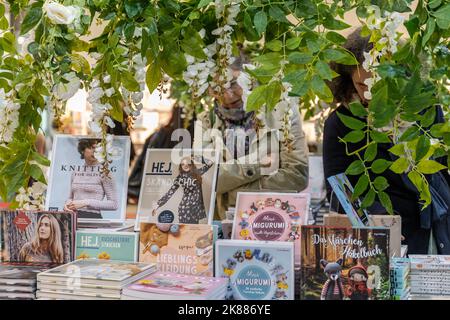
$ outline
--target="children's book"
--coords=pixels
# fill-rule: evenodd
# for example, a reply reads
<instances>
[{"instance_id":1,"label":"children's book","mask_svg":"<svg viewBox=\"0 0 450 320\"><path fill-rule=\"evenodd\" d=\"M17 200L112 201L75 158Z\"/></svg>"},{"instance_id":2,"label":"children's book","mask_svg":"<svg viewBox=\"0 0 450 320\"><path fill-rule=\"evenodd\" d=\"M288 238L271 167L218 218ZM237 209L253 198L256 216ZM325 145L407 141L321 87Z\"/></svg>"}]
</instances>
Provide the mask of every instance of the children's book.
<instances>
[{"instance_id":1,"label":"children's book","mask_svg":"<svg viewBox=\"0 0 450 320\"><path fill-rule=\"evenodd\" d=\"M245 240L218 240L216 246L215 273L216 277L223 277L228 280L227 289L225 297L226 300L294 300L294 244L291 242L284 242Z\"/></svg>"},{"instance_id":2,"label":"children's book","mask_svg":"<svg viewBox=\"0 0 450 320\"><path fill-rule=\"evenodd\" d=\"M202 224L169 224L141 223L140 229L139 262L155 263L160 271L202 276L213 276L213 255L214 243L217 236L217 226Z\"/></svg>"},{"instance_id":3,"label":"children's book","mask_svg":"<svg viewBox=\"0 0 450 320\"><path fill-rule=\"evenodd\" d=\"M138 241L139 237L138 233L130 232L115 232L94 230L92 231L77 231L76 236L76 254L75 252L76 259L87 259L92 258L108 260L114 260L134 262L138 261Z\"/></svg>"},{"instance_id":4,"label":"children's book","mask_svg":"<svg viewBox=\"0 0 450 320\"><path fill-rule=\"evenodd\" d=\"M301 300L380 300L389 299L390 262L389 257L389 228L341 228L318 226L302 226L301 237Z\"/></svg>"}]
</instances>

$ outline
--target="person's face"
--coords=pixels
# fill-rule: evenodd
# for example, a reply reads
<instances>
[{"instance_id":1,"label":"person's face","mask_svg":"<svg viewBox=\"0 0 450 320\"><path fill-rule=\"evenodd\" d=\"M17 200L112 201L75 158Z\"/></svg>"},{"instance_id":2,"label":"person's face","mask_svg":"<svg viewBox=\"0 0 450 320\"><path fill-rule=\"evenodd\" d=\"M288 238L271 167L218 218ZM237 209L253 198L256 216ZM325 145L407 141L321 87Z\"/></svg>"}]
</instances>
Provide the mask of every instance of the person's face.
<instances>
[{"instance_id":1,"label":"person's face","mask_svg":"<svg viewBox=\"0 0 450 320\"><path fill-rule=\"evenodd\" d=\"M238 85L237 80L238 75L239 77L240 71L233 71L233 79L231 82L230 88L224 89L222 95L213 94L214 96L224 108L230 109L234 109L241 108L243 104L242 98L243 92L242 88Z\"/></svg>"},{"instance_id":2,"label":"person's face","mask_svg":"<svg viewBox=\"0 0 450 320\"><path fill-rule=\"evenodd\" d=\"M93 147L88 147L83 151L84 159L89 162L95 162L96 160L95 155L94 157L94 152L96 145L91 146Z\"/></svg>"},{"instance_id":3,"label":"person's face","mask_svg":"<svg viewBox=\"0 0 450 320\"><path fill-rule=\"evenodd\" d=\"M371 73L366 71L365 69L360 67L361 68L355 68L355 69L352 74L352 78L353 84L363 104L366 105L368 104L368 100L364 97L364 92L369 90L368 89L367 85L363 82L367 79L372 77Z\"/></svg>"},{"instance_id":4,"label":"person's face","mask_svg":"<svg viewBox=\"0 0 450 320\"><path fill-rule=\"evenodd\" d=\"M365 276L363 274L357 273L352 275L352 279L357 282L367 281L365 280L367 280Z\"/></svg>"},{"instance_id":5,"label":"person's face","mask_svg":"<svg viewBox=\"0 0 450 320\"><path fill-rule=\"evenodd\" d=\"M184 173L185 172L189 172L191 167L191 165L188 159L183 159L181 163L181 167Z\"/></svg>"},{"instance_id":6,"label":"person's face","mask_svg":"<svg viewBox=\"0 0 450 320\"><path fill-rule=\"evenodd\" d=\"M39 232L39 238L43 240L46 240L50 238L51 232L51 228L50 221L48 217L44 217L41 221L38 232Z\"/></svg>"}]
</instances>

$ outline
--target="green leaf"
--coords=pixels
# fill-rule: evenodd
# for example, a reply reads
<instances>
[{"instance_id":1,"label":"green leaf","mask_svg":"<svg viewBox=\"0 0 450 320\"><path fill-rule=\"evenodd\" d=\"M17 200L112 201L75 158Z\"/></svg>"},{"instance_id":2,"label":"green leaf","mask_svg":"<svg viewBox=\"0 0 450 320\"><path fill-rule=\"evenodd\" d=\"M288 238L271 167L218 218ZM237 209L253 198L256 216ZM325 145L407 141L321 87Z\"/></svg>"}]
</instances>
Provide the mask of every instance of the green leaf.
<instances>
[{"instance_id":1,"label":"green leaf","mask_svg":"<svg viewBox=\"0 0 450 320\"><path fill-rule=\"evenodd\" d=\"M356 185L355 186L353 194L351 200L354 201L366 191L369 184L369 178L365 175L361 175Z\"/></svg>"},{"instance_id":2,"label":"green leaf","mask_svg":"<svg viewBox=\"0 0 450 320\"><path fill-rule=\"evenodd\" d=\"M362 209L363 208L367 208L371 206L374 203L376 194L374 190L372 189L370 189L366 195L364 199L361 204Z\"/></svg>"},{"instance_id":3,"label":"green leaf","mask_svg":"<svg viewBox=\"0 0 450 320\"><path fill-rule=\"evenodd\" d=\"M38 24L42 17L42 7L43 3L37 3L33 5L32 5L24 18L24 19L21 25L20 35L23 35L27 33L31 30Z\"/></svg>"},{"instance_id":4,"label":"green leaf","mask_svg":"<svg viewBox=\"0 0 450 320\"><path fill-rule=\"evenodd\" d=\"M431 144L429 139L423 135L421 135L417 143L416 148L416 152L415 161L417 162L421 160L427 154L430 149Z\"/></svg>"},{"instance_id":5,"label":"green leaf","mask_svg":"<svg viewBox=\"0 0 450 320\"><path fill-rule=\"evenodd\" d=\"M132 91L140 91L140 87L138 82L136 80L131 72L127 71L123 71L121 74L121 79L124 86L127 90Z\"/></svg>"},{"instance_id":6,"label":"green leaf","mask_svg":"<svg viewBox=\"0 0 450 320\"><path fill-rule=\"evenodd\" d=\"M326 28L330 30L343 30L348 28L351 27L350 25L342 21L334 19L332 16L330 16L324 20L323 25Z\"/></svg>"},{"instance_id":7,"label":"green leaf","mask_svg":"<svg viewBox=\"0 0 450 320\"><path fill-rule=\"evenodd\" d=\"M258 110L263 106L266 101L265 100L265 94L267 86L268 85L262 85L253 89L249 96L248 95L247 102L246 111L248 112Z\"/></svg>"},{"instance_id":8,"label":"green leaf","mask_svg":"<svg viewBox=\"0 0 450 320\"><path fill-rule=\"evenodd\" d=\"M366 123L362 121L352 117L337 112L337 114L339 118L344 124L347 127L354 130L360 130L366 127Z\"/></svg>"},{"instance_id":9,"label":"green leaf","mask_svg":"<svg viewBox=\"0 0 450 320\"><path fill-rule=\"evenodd\" d=\"M440 29L447 30L450 26L450 3L448 3L442 7L434 13L434 17L436 18L436 22Z\"/></svg>"},{"instance_id":10,"label":"green leaf","mask_svg":"<svg viewBox=\"0 0 450 320\"><path fill-rule=\"evenodd\" d=\"M286 19L286 15L284 12L280 7L276 5L272 5L269 9L269 15L273 20L284 23L288 23L290 22Z\"/></svg>"},{"instance_id":11,"label":"green leaf","mask_svg":"<svg viewBox=\"0 0 450 320\"><path fill-rule=\"evenodd\" d=\"M364 163L360 160L354 160L346 170L345 173L348 175L359 175L363 173L365 168Z\"/></svg>"},{"instance_id":12,"label":"green leaf","mask_svg":"<svg viewBox=\"0 0 450 320\"><path fill-rule=\"evenodd\" d=\"M133 18L138 15L143 11L143 7L141 2L140 1L132 0L125 0L125 11L127 15L129 18Z\"/></svg>"},{"instance_id":13,"label":"green leaf","mask_svg":"<svg viewBox=\"0 0 450 320\"><path fill-rule=\"evenodd\" d=\"M152 93L158 86L161 81L162 78L161 67L158 60L154 60L148 67L147 71L146 72L146 83L150 93Z\"/></svg>"},{"instance_id":14,"label":"green leaf","mask_svg":"<svg viewBox=\"0 0 450 320\"><path fill-rule=\"evenodd\" d=\"M372 164L371 169L373 173L379 174L383 173L387 168L389 168L392 163L393 162L383 159L376 159Z\"/></svg>"},{"instance_id":15,"label":"green leaf","mask_svg":"<svg viewBox=\"0 0 450 320\"><path fill-rule=\"evenodd\" d=\"M322 79L325 79L330 81L332 80L334 75L332 70L327 63L324 62L319 60L315 65L315 69Z\"/></svg>"},{"instance_id":16,"label":"green leaf","mask_svg":"<svg viewBox=\"0 0 450 320\"><path fill-rule=\"evenodd\" d=\"M389 151L393 154L397 156L400 156L405 155L405 145L403 143L399 143L390 148Z\"/></svg>"},{"instance_id":17,"label":"green leaf","mask_svg":"<svg viewBox=\"0 0 450 320\"><path fill-rule=\"evenodd\" d=\"M376 190L378 191L382 191L389 187L389 184L386 178L382 176L377 176L373 182L373 186L374 185Z\"/></svg>"},{"instance_id":18,"label":"green leaf","mask_svg":"<svg viewBox=\"0 0 450 320\"><path fill-rule=\"evenodd\" d=\"M91 70L90 69L90 65L88 61L82 56L78 54L71 54L70 57L71 63L71 67L78 73L82 73L86 75L89 75Z\"/></svg>"},{"instance_id":19,"label":"green leaf","mask_svg":"<svg viewBox=\"0 0 450 320\"><path fill-rule=\"evenodd\" d=\"M200 0L199 5L198 3L197 8L202 8L208 5L215 0Z\"/></svg>"},{"instance_id":20,"label":"green leaf","mask_svg":"<svg viewBox=\"0 0 450 320\"><path fill-rule=\"evenodd\" d=\"M255 28L259 35L260 35L266 31L267 23L267 16L264 10L257 12L254 17L254 24Z\"/></svg>"},{"instance_id":21,"label":"green leaf","mask_svg":"<svg viewBox=\"0 0 450 320\"><path fill-rule=\"evenodd\" d=\"M0 20L0 29L3 30L7 30L9 28L9 24L7 19L5 18L7 17L2 17Z\"/></svg>"},{"instance_id":22,"label":"green leaf","mask_svg":"<svg viewBox=\"0 0 450 320\"><path fill-rule=\"evenodd\" d=\"M357 130L349 133L344 136L343 140L347 142L354 143L360 142L360 141L364 139L365 135L365 134L363 131Z\"/></svg>"},{"instance_id":23,"label":"green leaf","mask_svg":"<svg viewBox=\"0 0 450 320\"><path fill-rule=\"evenodd\" d=\"M403 157L399 157L390 167L390 170L398 174L404 173L409 167L409 163L407 159Z\"/></svg>"},{"instance_id":24,"label":"green leaf","mask_svg":"<svg viewBox=\"0 0 450 320\"><path fill-rule=\"evenodd\" d=\"M326 60L329 61L334 61L341 64L348 65L356 65L359 63L358 62L354 56L348 52L343 49L327 49L323 51L323 55Z\"/></svg>"},{"instance_id":25,"label":"green leaf","mask_svg":"<svg viewBox=\"0 0 450 320\"><path fill-rule=\"evenodd\" d=\"M433 174L442 170L446 169L446 167L438 162L433 160L423 160L419 162L417 166L417 170L421 173L426 174Z\"/></svg>"},{"instance_id":26,"label":"green leaf","mask_svg":"<svg viewBox=\"0 0 450 320\"><path fill-rule=\"evenodd\" d=\"M328 40L336 44L341 45L345 43L346 42L346 38L345 37L338 33L333 31L329 31L328 33L327 31L326 37Z\"/></svg>"},{"instance_id":27,"label":"green leaf","mask_svg":"<svg viewBox=\"0 0 450 320\"><path fill-rule=\"evenodd\" d=\"M425 32L422 38L422 46L425 46L426 44L429 40L433 33L435 29L435 26L436 24L434 19L430 17L427 22Z\"/></svg>"},{"instance_id":28,"label":"green leaf","mask_svg":"<svg viewBox=\"0 0 450 320\"><path fill-rule=\"evenodd\" d=\"M435 9L441 5L442 1L443 0L433 0L429 1L428 5L431 9Z\"/></svg>"},{"instance_id":29,"label":"green leaf","mask_svg":"<svg viewBox=\"0 0 450 320\"><path fill-rule=\"evenodd\" d=\"M289 38L286 42L286 48L289 50L293 50L297 48L300 44L301 42L301 38L297 37L293 37L295 38Z\"/></svg>"},{"instance_id":30,"label":"green leaf","mask_svg":"<svg viewBox=\"0 0 450 320\"><path fill-rule=\"evenodd\" d=\"M435 122L436 116L436 109L433 105L432 107L430 107L422 117L420 121L422 127L427 128L431 126Z\"/></svg>"},{"instance_id":31,"label":"green leaf","mask_svg":"<svg viewBox=\"0 0 450 320\"><path fill-rule=\"evenodd\" d=\"M318 97L324 101L330 103L333 101L333 95L330 89L326 84L321 78L320 76L316 75L314 75L311 81L311 88Z\"/></svg>"},{"instance_id":32,"label":"green leaf","mask_svg":"<svg viewBox=\"0 0 450 320\"><path fill-rule=\"evenodd\" d=\"M368 162L370 162L374 160L377 154L378 146L378 144L376 143L371 143L367 148L364 154L364 160Z\"/></svg>"},{"instance_id":33,"label":"green leaf","mask_svg":"<svg viewBox=\"0 0 450 320\"><path fill-rule=\"evenodd\" d=\"M370 133L371 139L376 142L379 143L390 143L392 142L387 133L386 133L373 130Z\"/></svg>"},{"instance_id":34,"label":"green leaf","mask_svg":"<svg viewBox=\"0 0 450 320\"><path fill-rule=\"evenodd\" d=\"M288 55L288 61L295 64L307 64L313 61L313 55L308 52L294 52Z\"/></svg>"},{"instance_id":35,"label":"green leaf","mask_svg":"<svg viewBox=\"0 0 450 320\"><path fill-rule=\"evenodd\" d=\"M184 38L181 44L182 49L188 54L194 57L201 59L206 59L207 57L203 50L204 44L202 39L200 35L195 29L191 28L187 28L185 31Z\"/></svg>"},{"instance_id":36,"label":"green leaf","mask_svg":"<svg viewBox=\"0 0 450 320\"><path fill-rule=\"evenodd\" d=\"M46 182L46 180L41 168L41 167L35 164L31 164L30 167L30 176L37 181L39 181L45 184Z\"/></svg>"},{"instance_id":37,"label":"green leaf","mask_svg":"<svg viewBox=\"0 0 450 320\"><path fill-rule=\"evenodd\" d=\"M32 157L33 161L34 160L41 165L46 166L50 166L50 160L43 156L37 152L33 152Z\"/></svg>"},{"instance_id":38,"label":"green leaf","mask_svg":"<svg viewBox=\"0 0 450 320\"><path fill-rule=\"evenodd\" d=\"M411 127L410 127L400 136L399 141L402 142L411 141L418 137L420 133L420 131L418 127L417 126L413 126Z\"/></svg>"},{"instance_id":39,"label":"green leaf","mask_svg":"<svg viewBox=\"0 0 450 320\"><path fill-rule=\"evenodd\" d=\"M366 108L358 101L355 101L349 104L350 110L352 113L354 115L358 117L366 117L368 114L368 112Z\"/></svg>"},{"instance_id":40,"label":"green leaf","mask_svg":"<svg viewBox=\"0 0 450 320\"><path fill-rule=\"evenodd\" d=\"M267 85L266 92L265 91L266 99L266 105L268 109L268 111L272 111L277 103L279 102L282 91L282 85L280 81L273 81Z\"/></svg>"},{"instance_id":41,"label":"green leaf","mask_svg":"<svg viewBox=\"0 0 450 320\"><path fill-rule=\"evenodd\" d=\"M394 214L393 209L392 203L390 198L388 194L384 192L379 192L378 194L378 198L379 198L381 203L385 209L386 209L389 214Z\"/></svg>"},{"instance_id":42,"label":"green leaf","mask_svg":"<svg viewBox=\"0 0 450 320\"><path fill-rule=\"evenodd\" d=\"M279 40L273 40L267 43L266 42L266 46L269 50L277 52L277 51L281 51L282 47L283 47L283 43Z\"/></svg>"}]
</instances>

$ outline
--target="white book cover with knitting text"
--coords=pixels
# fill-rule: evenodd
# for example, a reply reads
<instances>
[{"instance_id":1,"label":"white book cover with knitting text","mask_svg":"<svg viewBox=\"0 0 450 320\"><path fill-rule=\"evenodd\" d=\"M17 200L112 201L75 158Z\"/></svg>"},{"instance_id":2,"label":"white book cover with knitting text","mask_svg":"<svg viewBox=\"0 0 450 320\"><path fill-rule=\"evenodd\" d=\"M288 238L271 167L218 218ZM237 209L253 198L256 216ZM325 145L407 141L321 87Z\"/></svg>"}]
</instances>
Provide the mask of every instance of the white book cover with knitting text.
<instances>
[{"instance_id":1,"label":"white book cover with knitting text","mask_svg":"<svg viewBox=\"0 0 450 320\"><path fill-rule=\"evenodd\" d=\"M57 135L54 139L52 151L52 157L46 201L46 209L52 211L72 211L77 212L79 221L86 222L121 222L125 221L128 178L128 172L130 157L130 139L126 136L114 136L112 144L111 155L112 161L109 165L109 174L105 175L102 171L102 166L95 156L95 151L101 141L96 138L85 136Z\"/></svg>"}]
</instances>

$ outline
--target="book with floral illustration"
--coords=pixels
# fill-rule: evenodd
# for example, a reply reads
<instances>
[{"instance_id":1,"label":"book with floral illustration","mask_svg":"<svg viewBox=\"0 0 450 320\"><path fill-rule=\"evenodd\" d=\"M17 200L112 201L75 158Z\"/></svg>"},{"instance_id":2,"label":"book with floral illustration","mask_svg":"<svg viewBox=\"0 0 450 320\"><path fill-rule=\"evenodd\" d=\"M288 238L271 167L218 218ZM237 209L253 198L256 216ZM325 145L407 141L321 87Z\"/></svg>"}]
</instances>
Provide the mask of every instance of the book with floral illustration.
<instances>
[{"instance_id":1,"label":"book with floral illustration","mask_svg":"<svg viewBox=\"0 0 450 320\"><path fill-rule=\"evenodd\" d=\"M301 237L301 284L300 292L302 300L382 300L390 298L389 283L390 278L389 237L389 228L350 228L315 226L302 226Z\"/></svg>"},{"instance_id":2,"label":"book with floral illustration","mask_svg":"<svg viewBox=\"0 0 450 320\"><path fill-rule=\"evenodd\" d=\"M209 276L213 276L213 255L214 243L217 236L217 226L202 224L197 225L193 224L169 224L141 223L140 231L139 258L139 262L156 263L159 271L166 272L172 272L190 275Z\"/></svg>"},{"instance_id":3,"label":"book with floral illustration","mask_svg":"<svg viewBox=\"0 0 450 320\"><path fill-rule=\"evenodd\" d=\"M207 224L212 224L214 210L216 183L218 171L219 153L214 150L168 149L148 149L147 152L137 212L135 230L138 231L141 222L158 223Z\"/></svg>"},{"instance_id":4,"label":"book with floral illustration","mask_svg":"<svg viewBox=\"0 0 450 320\"><path fill-rule=\"evenodd\" d=\"M295 250L295 261L296 265L300 265L300 229L301 225L308 224L308 215L310 199L310 195L306 193L270 193L248 192L239 192L237 196L236 207L236 212L234 219L232 238L240 240L281 241L294 242Z\"/></svg>"},{"instance_id":5,"label":"book with floral illustration","mask_svg":"<svg viewBox=\"0 0 450 320\"><path fill-rule=\"evenodd\" d=\"M137 297L148 299L159 299L172 297L173 299L179 298L189 300L194 299L203 300L201 299L223 298L226 283L226 279L222 278L207 277L187 275L169 272L156 272L148 276L138 280L124 288L123 294L130 297Z\"/></svg>"},{"instance_id":6,"label":"book with floral illustration","mask_svg":"<svg viewBox=\"0 0 450 320\"><path fill-rule=\"evenodd\" d=\"M245 240L218 240L216 244L215 275L227 279L227 288L225 296L226 300L294 300L294 244L291 242L284 242Z\"/></svg>"},{"instance_id":7,"label":"book with floral illustration","mask_svg":"<svg viewBox=\"0 0 450 320\"><path fill-rule=\"evenodd\" d=\"M87 259L92 258L108 260L114 260L134 262L138 261L138 242L139 234L132 232L119 232L101 231L97 230L93 231L80 231L78 230L76 234L76 250L75 255L76 259Z\"/></svg>"}]
</instances>

